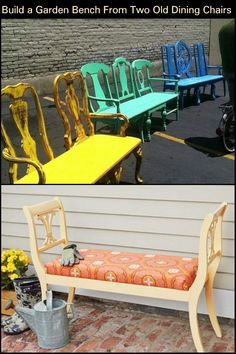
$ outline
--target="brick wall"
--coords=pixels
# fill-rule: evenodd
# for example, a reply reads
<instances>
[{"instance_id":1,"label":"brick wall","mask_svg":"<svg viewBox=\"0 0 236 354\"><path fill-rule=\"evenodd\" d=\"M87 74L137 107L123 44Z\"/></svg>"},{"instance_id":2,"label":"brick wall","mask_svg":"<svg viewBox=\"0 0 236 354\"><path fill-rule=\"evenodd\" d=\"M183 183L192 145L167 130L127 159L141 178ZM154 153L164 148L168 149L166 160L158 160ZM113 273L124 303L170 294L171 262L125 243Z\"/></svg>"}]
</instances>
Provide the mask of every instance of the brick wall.
<instances>
[{"instance_id":1,"label":"brick wall","mask_svg":"<svg viewBox=\"0 0 236 354\"><path fill-rule=\"evenodd\" d=\"M190 44L196 41L203 41L208 48L210 28L210 19L146 19L136 18L134 19L12 19L2 20L2 81L14 80L49 76L56 73L80 68L82 64L92 61L99 61L110 64L116 56L124 56L129 60L143 57L155 61L160 60L160 44L171 43L182 38L186 43Z\"/></svg>"}]
</instances>

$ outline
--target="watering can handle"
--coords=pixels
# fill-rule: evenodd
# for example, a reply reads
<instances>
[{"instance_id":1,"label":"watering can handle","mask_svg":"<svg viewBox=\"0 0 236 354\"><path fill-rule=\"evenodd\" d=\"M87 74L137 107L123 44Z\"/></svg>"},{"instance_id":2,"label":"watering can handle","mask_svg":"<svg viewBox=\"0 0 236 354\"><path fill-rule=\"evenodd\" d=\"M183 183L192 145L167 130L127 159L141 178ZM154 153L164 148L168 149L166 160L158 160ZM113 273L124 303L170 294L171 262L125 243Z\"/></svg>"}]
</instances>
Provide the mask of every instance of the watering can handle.
<instances>
[{"instance_id":1,"label":"watering can handle","mask_svg":"<svg viewBox=\"0 0 236 354\"><path fill-rule=\"evenodd\" d=\"M50 291L47 291L47 297L46 302L47 310L51 311L53 307L52 302L52 290L48 290Z\"/></svg>"}]
</instances>

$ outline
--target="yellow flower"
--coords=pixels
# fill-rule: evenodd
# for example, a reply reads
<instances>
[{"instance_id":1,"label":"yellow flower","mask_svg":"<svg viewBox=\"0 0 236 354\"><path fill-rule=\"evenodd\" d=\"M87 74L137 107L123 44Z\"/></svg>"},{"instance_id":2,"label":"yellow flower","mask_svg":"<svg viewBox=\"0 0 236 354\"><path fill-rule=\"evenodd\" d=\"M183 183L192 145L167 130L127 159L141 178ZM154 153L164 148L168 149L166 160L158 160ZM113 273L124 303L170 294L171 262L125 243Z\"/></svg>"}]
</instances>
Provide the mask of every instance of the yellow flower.
<instances>
[{"instance_id":1,"label":"yellow flower","mask_svg":"<svg viewBox=\"0 0 236 354\"><path fill-rule=\"evenodd\" d=\"M6 271L7 273L7 267L3 265L2 267L1 265L1 272L5 273Z\"/></svg>"},{"instance_id":2,"label":"yellow flower","mask_svg":"<svg viewBox=\"0 0 236 354\"><path fill-rule=\"evenodd\" d=\"M7 267L7 271L10 272L14 272L12 271L16 270L15 264L13 263L8 263Z\"/></svg>"},{"instance_id":3,"label":"yellow flower","mask_svg":"<svg viewBox=\"0 0 236 354\"><path fill-rule=\"evenodd\" d=\"M27 265L29 263L29 259L27 255L23 255L25 256L21 256L20 255L19 260L25 264L23 265Z\"/></svg>"},{"instance_id":4,"label":"yellow flower","mask_svg":"<svg viewBox=\"0 0 236 354\"><path fill-rule=\"evenodd\" d=\"M11 274L10 273L9 278L12 280L19 278L19 275L15 273Z\"/></svg>"},{"instance_id":5,"label":"yellow flower","mask_svg":"<svg viewBox=\"0 0 236 354\"><path fill-rule=\"evenodd\" d=\"M23 254L23 251L21 250L15 250L15 255L18 256L19 256Z\"/></svg>"},{"instance_id":6,"label":"yellow flower","mask_svg":"<svg viewBox=\"0 0 236 354\"><path fill-rule=\"evenodd\" d=\"M6 259L7 258L6 254L3 253L1 256L1 262L3 263Z\"/></svg>"},{"instance_id":7,"label":"yellow flower","mask_svg":"<svg viewBox=\"0 0 236 354\"><path fill-rule=\"evenodd\" d=\"M14 262L17 258L15 255L13 255L9 257L8 258L7 262L10 263Z\"/></svg>"}]
</instances>

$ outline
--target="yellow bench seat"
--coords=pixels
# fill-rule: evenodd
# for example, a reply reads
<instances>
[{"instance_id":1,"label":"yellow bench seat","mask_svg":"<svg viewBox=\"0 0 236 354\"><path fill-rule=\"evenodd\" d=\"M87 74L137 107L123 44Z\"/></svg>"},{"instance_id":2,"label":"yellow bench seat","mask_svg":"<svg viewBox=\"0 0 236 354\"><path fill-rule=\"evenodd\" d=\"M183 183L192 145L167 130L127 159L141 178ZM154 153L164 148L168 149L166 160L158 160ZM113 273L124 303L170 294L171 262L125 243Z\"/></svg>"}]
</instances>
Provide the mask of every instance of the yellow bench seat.
<instances>
[{"instance_id":1,"label":"yellow bench seat","mask_svg":"<svg viewBox=\"0 0 236 354\"><path fill-rule=\"evenodd\" d=\"M105 135L93 135L75 145L69 150L42 166L46 176L46 184L93 184L97 182L118 164L128 156L134 149L140 145L141 141L139 138L131 137L125 137ZM38 174L35 170L17 181L16 184L38 184Z\"/></svg>"}]
</instances>

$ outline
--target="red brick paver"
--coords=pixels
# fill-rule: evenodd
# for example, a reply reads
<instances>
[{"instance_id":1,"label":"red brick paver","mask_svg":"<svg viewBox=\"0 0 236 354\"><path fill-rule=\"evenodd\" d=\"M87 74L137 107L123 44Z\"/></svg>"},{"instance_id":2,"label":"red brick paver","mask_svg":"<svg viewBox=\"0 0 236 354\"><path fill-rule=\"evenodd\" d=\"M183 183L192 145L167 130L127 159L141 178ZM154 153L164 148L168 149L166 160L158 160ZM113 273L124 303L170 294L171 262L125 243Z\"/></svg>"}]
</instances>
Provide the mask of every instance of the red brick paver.
<instances>
[{"instance_id":1,"label":"red brick paver","mask_svg":"<svg viewBox=\"0 0 236 354\"><path fill-rule=\"evenodd\" d=\"M96 352L148 352L152 353L161 352L196 352L192 338L188 320L188 315L182 312L132 304L119 302L107 301L83 297L76 297L75 303L75 307L77 319L69 325L70 342L62 348L48 350L40 348L37 343L37 336L30 330L18 335L9 336L2 331L1 347L3 352ZM234 320L226 319L219 319L223 335L221 339L216 337L209 321L208 316L203 315L199 315L199 323L203 344L206 352L235 352L234 339ZM54 294L54 297L64 297L64 295Z\"/></svg>"}]
</instances>

